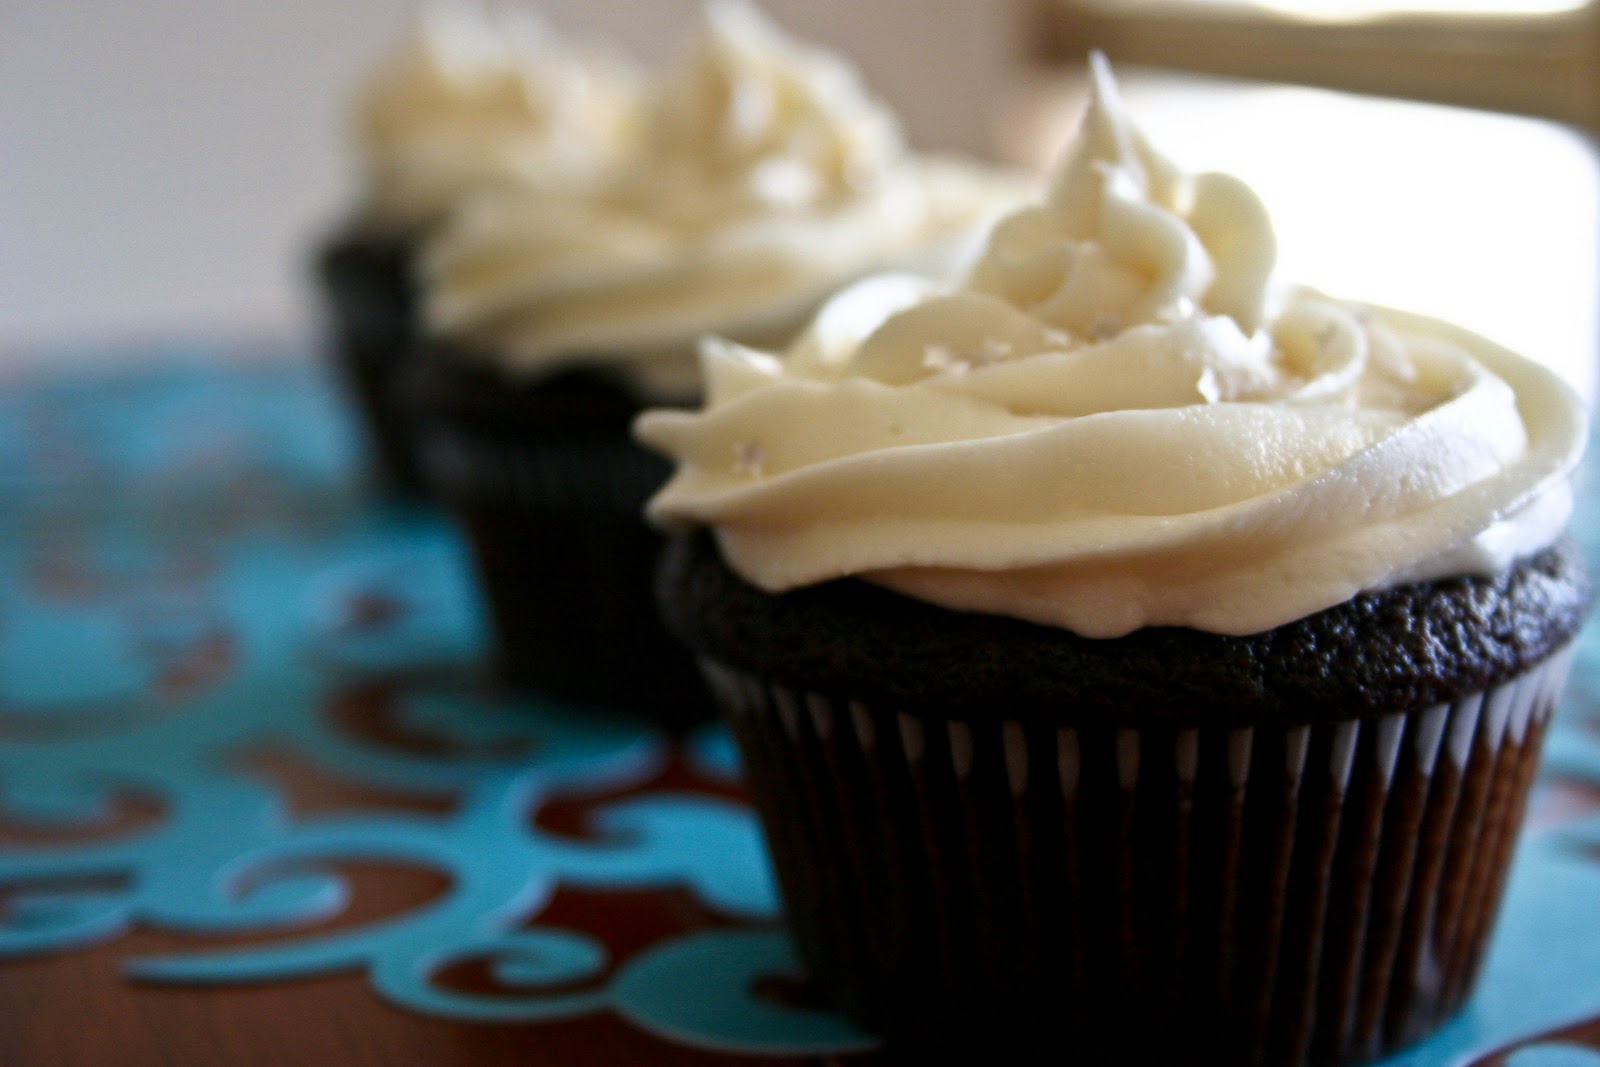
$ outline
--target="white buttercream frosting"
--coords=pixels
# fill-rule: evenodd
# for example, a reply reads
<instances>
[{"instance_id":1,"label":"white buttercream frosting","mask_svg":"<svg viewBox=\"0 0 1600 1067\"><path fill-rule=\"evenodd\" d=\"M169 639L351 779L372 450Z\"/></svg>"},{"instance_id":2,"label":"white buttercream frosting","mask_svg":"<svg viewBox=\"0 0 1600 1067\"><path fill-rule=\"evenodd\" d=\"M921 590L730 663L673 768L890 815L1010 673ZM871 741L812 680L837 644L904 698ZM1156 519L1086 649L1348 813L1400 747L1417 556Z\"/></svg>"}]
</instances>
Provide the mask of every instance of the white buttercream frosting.
<instances>
[{"instance_id":1,"label":"white buttercream frosting","mask_svg":"<svg viewBox=\"0 0 1600 1067\"><path fill-rule=\"evenodd\" d=\"M708 393L703 411L651 411L638 421L638 437L678 461L678 473L650 504L651 517L666 526L711 526L730 567L772 593L852 574L953 609L1010 615L1104 638L1159 624L1237 635L1271 629L1378 587L1448 575L1492 572L1553 542L1570 513L1569 474L1585 440L1579 402L1552 372L1468 332L1433 320L1270 285L1275 247L1267 212L1244 184L1223 174L1185 175L1155 152L1126 119L1104 63L1096 63L1094 98L1077 142L1045 201L1003 220L965 285L954 289L902 276L875 277L837 295L782 358L727 342L708 342L702 355Z\"/></svg>"},{"instance_id":2,"label":"white buttercream frosting","mask_svg":"<svg viewBox=\"0 0 1600 1067\"><path fill-rule=\"evenodd\" d=\"M709 331L753 344L785 344L828 294L852 279L890 266L950 272L994 218L1025 197L1023 182L968 165L908 154L893 116L863 88L854 70L836 56L791 40L749 6L726 3L710 6L696 47L651 93L635 149L606 181L560 201L509 193L476 198L431 245L425 260L430 330L467 341L509 374L531 376L573 360L611 362L658 389L692 390L696 379L695 341Z\"/></svg>"},{"instance_id":3,"label":"white buttercream frosting","mask_svg":"<svg viewBox=\"0 0 1600 1067\"><path fill-rule=\"evenodd\" d=\"M556 189L591 180L635 133L638 78L621 56L563 41L530 11L509 9L493 14L468 3L456 2L428 7L407 45L375 72L361 93L359 113L369 215L399 224L432 221L473 191L502 185L540 190Z\"/></svg>"}]
</instances>

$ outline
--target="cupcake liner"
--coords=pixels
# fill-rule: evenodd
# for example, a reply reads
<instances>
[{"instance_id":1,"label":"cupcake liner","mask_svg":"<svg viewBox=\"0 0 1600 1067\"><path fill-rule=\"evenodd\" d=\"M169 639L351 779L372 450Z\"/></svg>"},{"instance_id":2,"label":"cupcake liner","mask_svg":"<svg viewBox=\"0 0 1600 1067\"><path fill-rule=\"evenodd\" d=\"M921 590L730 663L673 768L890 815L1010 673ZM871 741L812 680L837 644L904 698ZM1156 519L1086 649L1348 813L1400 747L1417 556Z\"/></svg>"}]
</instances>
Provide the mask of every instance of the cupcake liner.
<instances>
[{"instance_id":1,"label":"cupcake liner","mask_svg":"<svg viewBox=\"0 0 1600 1067\"><path fill-rule=\"evenodd\" d=\"M669 475L665 461L623 437L551 438L474 425L464 419L428 419L422 437L426 480L454 511L467 537L492 620L497 668L505 682L571 701L643 713L670 727L703 721L712 707L691 657L660 622L652 590L661 537L642 519L645 500Z\"/></svg>"},{"instance_id":2,"label":"cupcake liner","mask_svg":"<svg viewBox=\"0 0 1600 1067\"><path fill-rule=\"evenodd\" d=\"M707 659L701 664L740 741L802 957L822 990L900 1045L1055 1033L1062 1048L1135 1062L1182 1062L1198 1047L1218 1062L1285 1065L1360 1064L1418 1039L1455 1012L1471 988L1496 912L1542 738L1571 659L1570 645L1519 677L1449 703L1381 716L1275 726L1079 726L1068 717L964 721L803 691Z\"/></svg>"},{"instance_id":3,"label":"cupcake liner","mask_svg":"<svg viewBox=\"0 0 1600 1067\"><path fill-rule=\"evenodd\" d=\"M332 353L338 372L363 423L377 475L387 487L412 494L422 488L412 423L398 395L399 381L410 358L416 337L416 298L409 272L415 241L408 233L353 234L332 243L324 250L318 265L333 334Z\"/></svg>"}]
</instances>

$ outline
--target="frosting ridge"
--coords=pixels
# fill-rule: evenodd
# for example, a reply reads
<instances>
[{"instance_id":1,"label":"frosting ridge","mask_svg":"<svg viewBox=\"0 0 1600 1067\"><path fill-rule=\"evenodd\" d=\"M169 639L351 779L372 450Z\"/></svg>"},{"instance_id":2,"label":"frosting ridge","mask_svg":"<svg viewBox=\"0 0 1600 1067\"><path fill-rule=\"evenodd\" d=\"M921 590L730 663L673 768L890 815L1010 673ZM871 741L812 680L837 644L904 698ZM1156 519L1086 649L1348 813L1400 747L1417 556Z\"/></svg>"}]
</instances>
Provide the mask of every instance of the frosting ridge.
<instances>
[{"instance_id":1,"label":"frosting ridge","mask_svg":"<svg viewBox=\"0 0 1600 1067\"><path fill-rule=\"evenodd\" d=\"M509 9L493 14L474 4L454 0L427 6L407 45L375 71L361 93L358 119L367 172L370 214L403 223L433 220L474 190L501 184L546 189L588 180L633 134L637 101L637 76L620 55L563 41L530 11Z\"/></svg>"},{"instance_id":2,"label":"frosting ridge","mask_svg":"<svg viewBox=\"0 0 1600 1067\"><path fill-rule=\"evenodd\" d=\"M473 342L512 375L534 375L573 359L611 363L657 387L693 392L696 338L712 330L755 345L786 342L827 295L848 280L891 266L950 272L985 224L1020 199L1022 183L966 164L914 156L907 151L895 119L840 58L790 39L748 5L710 5L697 45L654 91L636 143L604 181L555 203L510 192L476 198L432 244L424 262L432 296L425 313L433 331Z\"/></svg>"},{"instance_id":3,"label":"frosting ridge","mask_svg":"<svg viewBox=\"0 0 1600 1067\"><path fill-rule=\"evenodd\" d=\"M678 461L678 472L649 505L657 523L713 527L729 565L757 586L775 592L853 574L954 609L1008 614L1102 638L1162 624L1240 635L1272 628L1378 587L1453 574L1490 572L1552 543L1571 509L1567 476L1584 442L1583 412L1553 373L1470 333L1432 320L1271 285L1275 243L1264 207L1237 178L1185 175L1153 150L1125 116L1101 61L1084 130L1044 202L1002 220L965 285L957 289L895 275L870 279L838 295L782 358L726 342L707 343L702 356L708 400L702 412L647 412L637 436Z\"/></svg>"}]
</instances>

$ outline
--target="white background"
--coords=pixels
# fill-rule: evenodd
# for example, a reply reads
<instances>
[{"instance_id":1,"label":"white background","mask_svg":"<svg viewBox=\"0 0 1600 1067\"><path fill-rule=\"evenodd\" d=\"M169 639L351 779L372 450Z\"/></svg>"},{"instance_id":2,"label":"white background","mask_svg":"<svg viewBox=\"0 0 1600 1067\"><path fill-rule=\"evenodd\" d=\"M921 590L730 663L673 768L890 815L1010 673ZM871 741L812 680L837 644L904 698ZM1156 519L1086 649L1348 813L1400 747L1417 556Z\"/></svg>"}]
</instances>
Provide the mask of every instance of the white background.
<instances>
[{"instance_id":1,"label":"white background","mask_svg":"<svg viewBox=\"0 0 1600 1067\"><path fill-rule=\"evenodd\" d=\"M416 8L404 0L0 0L0 345L216 331L283 331L304 323L306 254L317 231L337 214L349 193L350 164L343 140L348 94L369 63L396 42ZM849 49L879 92L900 109L913 138L923 145L978 151L984 148L1014 44L1012 0L763 0L763 8L799 35ZM696 0L545 0L534 4L559 28L603 34L657 67L679 49L696 22Z\"/></svg>"}]
</instances>

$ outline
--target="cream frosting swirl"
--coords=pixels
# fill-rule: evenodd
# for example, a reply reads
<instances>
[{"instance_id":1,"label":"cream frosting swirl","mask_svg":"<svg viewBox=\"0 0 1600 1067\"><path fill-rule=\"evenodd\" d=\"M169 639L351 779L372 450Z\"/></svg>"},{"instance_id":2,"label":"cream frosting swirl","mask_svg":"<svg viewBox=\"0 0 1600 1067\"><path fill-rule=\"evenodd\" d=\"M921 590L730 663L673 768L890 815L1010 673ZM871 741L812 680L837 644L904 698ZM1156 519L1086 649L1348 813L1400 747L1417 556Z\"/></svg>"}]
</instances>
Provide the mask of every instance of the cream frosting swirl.
<instances>
[{"instance_id":1,"label":"cream frosting swirl","mask_svg":"<svg viewBox=\"0 0 1600 1067\"><path fill-rule=\"evenodd\" d=\"M1377 587L1454 574L1490 573L1553 542L1570 513L1569 475L1584 442L1584 417L1577 399L1553 373L1464 330L1420 317L1270 286L1275 243L1265 209L1245 185L1224 175L1186 176L1153 151L1126 118L1102 60L1083 130L1044 203L1003 220L965 286L955 289L899 275L868 279L834 298L783 358L720 340L704 346L707 398L703 411L652 411L638 421L638 437L677 460L678 472L649 505L652 519L667 526L711 526L730 567L773 593L852 574L953 609L1005 614L1106 638L1161 624L1239 635L1279 626Z\"/></svg>"},{"instance_id":2,"label":"cream frosting swirl","mask_svg":"<svg viewBox=\"0 0 1600 1067\"><path fill-rule=\"evenodd\" d=\"M428 7L407 46L376 71L360 95L359 126L367 173L368 214L400 224L434 220L472 191L501 184L548 191L588 180L617 154L636 131L639 79L620 55L563 42L530 11L509 9L494 16L472 4L458 2Z\"/></svg>"},{"instance_id":3,"label":"cream frosting swirl","mask_svg":"<svg viewBox=\"0 0 1600 1067\"><path fill-rule=\"evenodd\" d=\"M558 201L510 193L476 198L432 244L424 260L430 298L425 314L433 332L465 339L512 375L535 375L574 359L614 363L659 390L692 392L697 379L694 345L700 335L712 331L752 344L786 343L828 294L853 278L890 267L951 272L981 238L983 228L1025 196L1021 180L952 161L919 158L907 152L893 115L866 91L852 68L832 54L795 42L747 5L723 3L708 7L702 36L688 57L654 91L638 143L614 174L590 190Z\"/></svg>"}]
</instances>

